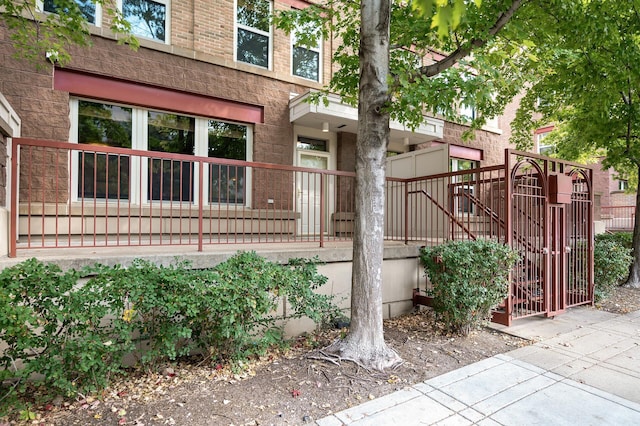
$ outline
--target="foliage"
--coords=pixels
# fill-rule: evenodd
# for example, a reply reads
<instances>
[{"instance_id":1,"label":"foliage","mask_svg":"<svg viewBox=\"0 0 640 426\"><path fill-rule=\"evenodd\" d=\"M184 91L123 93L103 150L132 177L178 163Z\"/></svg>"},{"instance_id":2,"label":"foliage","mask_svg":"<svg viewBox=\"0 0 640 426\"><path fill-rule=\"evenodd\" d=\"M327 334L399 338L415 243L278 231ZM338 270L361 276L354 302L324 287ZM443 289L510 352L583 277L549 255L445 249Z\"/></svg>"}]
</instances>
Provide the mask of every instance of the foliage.
<instances>
[{"instance_id":1,"label":"foliage","mask_svg":"<svg viewBox=\"0 0 640 426\"><path fill-rule=\"evenodd\" d=\"M40 386L53 395L60 393L67 396L97 391L105 387L113 375L126 373L123 357L133 354L138 366L153 368L161 362L192 354L217 361L240 360L263 351L269 346L284 343L280 329L283 322L276 312L279 303L287 299L287 318L309 317L320 324L340 314L331 297L313 292L326 282L326 277L318 274L315 260L291 259L289 265L280 265L267 261L254 253L241 252L210 270L192 270L187 262L178 262L167 267L136 259L129 268L96 265L79 273L73 270L63 272L56 266L31 259L13 267L5 268L0 274L0 339L8 345L1 354L0 380L13 383L0 398L13 402L16 395L23 395L35 386Z\"/></svg>"},{"instance_id":2,"label":"foliage","mask_svg":"<svg viewBox=\"0 0 640 426\"><path fill-rule=\"evenodd\" d=\"M58 13L45 13L37 6L38 2L26 0L15 1L11 0L0 0L0 20L5 22L11 33L10 37L15 49L15 57L27 60L39 66L46 54L51 61L63 66L69 62L71 58L69 50L72 45L87 46L91 45L87 9L88 1L64 0L48 0L43 3ZM117 35L119 44L129 44L133 49L137 49L139 43L135 37L131 35L131 24L123 17L122 13L116 6L116 2L100 0L94 2L102 6L103 14L108 17L110 24L110 30Z\"/></svg>"},{"instance_id":3,"label":"foliage","mask_svg":"<svg viewBox=\"0 0 640 426\"><path fill-rule=\"evenodd\" d=\"M628 180L630 188L636 189L640 167L640 113L637 94L640 83L640 1L634 0L621 3L613 0L572 1L548 0L544 2L528 2L522 11L522 19L531 23L524 27L532 43L527 47L530 57L523 60L519 73L527 74L527 90L512 126L514 130L512 139L521 149L532 145L532 129L553 123L555 129L544 141L556 146L557 156L568 159L590 160L602 160L603 169L614 168L619 178ZM626 284L636 287L640 286L640 230L635 227L634 262Z\"/></svg>"},{"instance_id":4,"label":"foliage","mask_svg":"<svg viewBox=\"0 0 640 426\"><path fill-rule=\"evenodd\" d=\"M615 232L611 233L607 233L599 234L595 236L595 242L597 243L600 241L609 241L614 242L623 247L629 250L633 250L633 234L630 232Z\"/></svg>"},{"instance_id":5,"label":"foliage","mask_svg":"<svg viewBox=\"0 0 640 426\"><path fill-rule=\"evenodd\" d=\"M509 28L503 28L521 4L519 0L489 0L469 2L416 0L416 2L391 2L390 73L388 109L392 120L397 120L414 129L423 122L425 113L468 124L475 128L482 126L488 118L498 115L522 87L522 76L512 72L502 74L505 68L518 69L520 58L512 53L521 49L519 21L509 23ZM289 32L295 31L311 47L320 35L326 38L330 35L342 41L332 55L337 68L325 90L316 94L315 102L320 102L327 93L340 94L342 101L355 106L358 98L360 27L360 2L347 2L339 0L327 0L322 4L299 10L280 11L274 19L275 25ZM472 107L477 114L473 117L460 116L460 106ZM501 37L502 30L507 30L505 36Z\"/></svg>"},{"instance_id":6,"label":"foliage","mask_svg":"<svg viewBox=\"0 0 640 426\"><path fill-rule=\"evenodd\" d=\"M595 240L594 255L594 280L595 286L594 291L595 301L606 299L615 287L621 284L628 275L633 258L631 256L631 248L620 242L624 242L624 238L605 236L607 234L597 235Z\"/></svg>"},{"instance_id":7,"label":"foliage","mask_svg":"<svg viewBox=\"0 0 640 426\"><path fill-rule=\"evenodd\" d=\"M526 72L531 82L514 123L516 129L514 141L523 149L532 145L531 131L543 125L554 124L556 128L548 138L557 146L558 156L569 159L599 159L602 155L604 168L614 167L623 178L630 178L634 182L640 162L640 146L637 142L640 132L640 110L637 104L638 88L640 84L640 21L638 17L640 4L637 0L621 3L610 0L568 2L560 0L551 0L543 3L531 2L523 10L527 20L531 21L529 38L533 43L527 47L533 60L524 58L522 72Z\"/></svg>"},{"instance_id":8,"label":"foliage","mask_svg":"<svg viewBox=\"0 0 640 426\"><path fill-rule=\"evenodd\" d=\"M491 240L479 239L480 240L451 241L441 245L423 248L420 257L433 288L433 307L452 331L468 334L472 326L479 324L490 316L490 311L507 296L510 270L518 259L517 253L508 246Z\"/></svg>"}]
</instances>

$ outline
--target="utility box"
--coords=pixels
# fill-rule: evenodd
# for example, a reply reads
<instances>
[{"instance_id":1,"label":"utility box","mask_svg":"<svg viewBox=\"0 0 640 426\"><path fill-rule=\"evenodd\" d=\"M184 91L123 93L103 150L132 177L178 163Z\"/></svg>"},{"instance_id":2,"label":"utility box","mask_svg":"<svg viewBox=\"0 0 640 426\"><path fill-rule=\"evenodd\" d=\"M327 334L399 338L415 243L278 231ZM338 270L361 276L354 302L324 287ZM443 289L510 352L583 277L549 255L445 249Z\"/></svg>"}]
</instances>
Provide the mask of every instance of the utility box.
<instances>
[{"instance_id":1,"label":"utility box","mask_svg":"<svg viewBox=\"0 0 640 426\"><path fill-rule=\"evenodd\" d=\"M573 186L573 182L572 177L564 174L554 174L549 176L549 202L555 204L571 204L571 198Z\"/></svg>"}]
</instances>

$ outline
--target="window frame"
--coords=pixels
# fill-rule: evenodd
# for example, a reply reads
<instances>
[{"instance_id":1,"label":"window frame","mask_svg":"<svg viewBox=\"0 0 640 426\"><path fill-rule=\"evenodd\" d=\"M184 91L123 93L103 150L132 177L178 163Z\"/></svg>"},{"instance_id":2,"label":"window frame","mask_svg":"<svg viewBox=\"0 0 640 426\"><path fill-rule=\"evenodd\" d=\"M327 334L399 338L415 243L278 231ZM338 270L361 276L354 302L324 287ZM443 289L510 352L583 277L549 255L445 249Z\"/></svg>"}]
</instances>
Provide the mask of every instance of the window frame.
<instances>
[{"instance_id":1,"label":"window frame","mask_svg":"<svg viewBox=\"0 0 640 426\"><path fill-rule=\"evenodd\" d=\"M323 69L323 40L321 36L317 39L317 47L313 48L302 46L298 46L296 43L297 39L296 34L296 29L291 34L290 38L291 42L290 55L291 71L291 75L297 78L301 78L306 80L315 82L322 83L323 79L322 75ZM294 61L294 51L297 47L309 51L318 53L318 67L317 72L318 78L315 80L301 75L295 74Z\"/></svg>"},{"instance_id":2,"label":"window frame","mask_svg":"<svg viewBox=\"0 0 640 426\"><path fill-rule=\"evenodd\" d=\"M269 30L268 32L242 24L238 23L238 0L234 0L234 29L233 38L234 60L236 63L240 63L268 70L272 70L273 62L273 55L274 51L273 46L273 26L269 24ZM268 37L267 67L265 67L248 62L243 61L239 59L238 38L238 32L240 29L264 36ZM256 0L259 1L266 1L269 5L269 15L274 12L274 4L272 0Z\"/></svg>"},{"instance_id":3,"label":"window frame","mask_svg":"<svg viewBox=\"0 0 640 426\"><path fill-rule=\"evenodd\" d=\"M87 21L87 24L93 26L98 27L102 27L102 4L98 2L93 1L95 8L95 22L93 23ZM46 11L44 8L44 0L36 0L36 10L46 14L55 14L55 12Z\"/></svg>"},{"instance_id":4,"label":"window frame","mask_svg":"<svg viewBox=\"0 0 640 426\"><path fill-rule=\"evenodd\" d=\"M144 0L157 3L165 5L165 41L159 39L148 37L141 35L135 33L132 28L131 34L138 38L163 44L170 45L171 43L171 0ZM117 0L116 5L118 9L123 15L123 19L127 20L124 16L123 5L123 0Z\"/></svg>"},{"instance_id":5,"label":"window frame","mask_svg":"<svg viewBox=\"0 0 640 426\"><path fill-rule=\"evenodd\" d=\"M70 107L69 111L70 127L69 139L71 143L78 143L79 137L79 101L85 101L131 108L132 112L132 120L131 149L152 152L148 148L148 140L149 112L156 112L180 115L195 118L194 135L194 157L208 157L208 121L217 121L246 127L245 157L244 161L253 162L253 140L254 126L250 124L164 110L152 107L144 107L97 99L72 96L69 102ZM76 203L88 201L107 204L128 203L132 205L148 205L152 203L157 204L160 200L153 200L147 190L148 184L148 161L131 161L129 171L129 199L87 198L78 195L80 180L77 172L79 165L79 152L73 152L71 159L71 169L69 174L71 179L70 198L71 202ZM252 168L246 167L246 175L244 200L240 203L209 203L207 196L203 200L203 205L222 205L241 208L252 205ZM193 196L193 202L164 200L161 203L186 203L194 206L198 206L198 197ZM209 166L204 169L205 195L207 192L208 172ZM199 180L194 178L193 187L194 194L199 193ZM197 163L194 167L194 177L199 172Z\"/></svg>"}]
</instances>

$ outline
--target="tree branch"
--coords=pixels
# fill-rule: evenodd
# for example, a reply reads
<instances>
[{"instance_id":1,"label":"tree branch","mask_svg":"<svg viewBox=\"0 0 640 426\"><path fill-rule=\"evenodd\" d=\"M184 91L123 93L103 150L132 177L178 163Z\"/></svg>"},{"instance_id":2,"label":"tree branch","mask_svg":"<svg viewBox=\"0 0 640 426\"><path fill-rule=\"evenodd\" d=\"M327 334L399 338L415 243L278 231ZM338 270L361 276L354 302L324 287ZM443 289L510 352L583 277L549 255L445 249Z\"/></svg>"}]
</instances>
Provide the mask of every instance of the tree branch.
<instances>
[{"instance_id":1,"label":"tree branch","mask_svg":"<svg viewBox=\"0 0 640 426\"><path fill-rule=\"evenodd\" d=\"M499 16L495 23L490 29L488 33L490 37L485 39L477 38L471 39L467 47L459 47L442 60L430 65L424 66L419 69L418 74L428 77L432 77L455 65L459 60L469 55L474 48L478 48L483 46L501 30L509 21L525 0L514 0L509 8Z\"/></svg>"}]
</instances>

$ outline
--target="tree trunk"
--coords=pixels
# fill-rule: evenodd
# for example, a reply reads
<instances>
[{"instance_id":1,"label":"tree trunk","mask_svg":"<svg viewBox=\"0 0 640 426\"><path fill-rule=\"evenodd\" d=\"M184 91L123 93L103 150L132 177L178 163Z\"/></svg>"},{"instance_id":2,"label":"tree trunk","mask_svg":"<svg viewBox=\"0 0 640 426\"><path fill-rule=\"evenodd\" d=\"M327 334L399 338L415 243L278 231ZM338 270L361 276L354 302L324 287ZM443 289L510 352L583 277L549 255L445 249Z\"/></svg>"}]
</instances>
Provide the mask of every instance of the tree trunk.
<instances>
[{"instance_id":1,"label":"tree trunk","mask_svg":"<svg viewBox=\"0 0 640 426\"><path fill-rule=\"evenodd\" d=\"M640 187L636 193L636 199L633 235L633 261L628 279L624 285L625 287L640 288ZM640 177L640 165L638 165L638 172Z\"/></svg>"},{"instance_id":2,"label":"tree trunk","mask_svg":"<svg viewBox=\"0 0 640 426\"><path fill-rule=\"evenodd\" d=\"M386 108L390 100L388 91L390 0L361 0L360 71L356 160L355 222L354 228L350 331L346 338L326 349L342 359L350 360L369 368L380 370L397 365L401 360L397 353L385 345L383 333L382 290L383 239L385 192L385 171L386 153L389 137L389 114Z\"/></svg>"}]
</instances>

